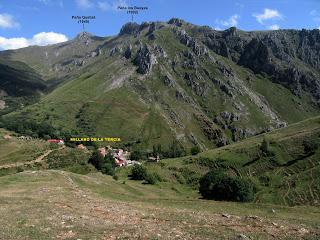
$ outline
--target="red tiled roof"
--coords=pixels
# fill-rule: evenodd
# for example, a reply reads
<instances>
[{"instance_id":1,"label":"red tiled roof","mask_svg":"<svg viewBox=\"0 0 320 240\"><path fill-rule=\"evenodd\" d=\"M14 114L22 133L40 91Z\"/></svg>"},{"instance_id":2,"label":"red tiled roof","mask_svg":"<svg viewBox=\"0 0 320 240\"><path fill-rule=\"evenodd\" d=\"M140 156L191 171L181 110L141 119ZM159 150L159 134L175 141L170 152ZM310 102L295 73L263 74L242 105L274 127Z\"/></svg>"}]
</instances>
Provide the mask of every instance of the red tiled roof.
<instances>
[{"instance_id":1,"label":"red tiled roof","mask_svg":"<svg viewBox=\"0 0 320 240\"><path fill-rule=\"evenodd\" d=\"M57 143L62 142L63 142L63 140L57 139L50 139L46 141L51 142Z\"/></svg>"},{"instance_id":2,"label":"red tiled roof","mask_svg":"<svg viewBox=\"0 0 320 240\"><path fill-rule=\"evenodd\" d=\"M119 161L115 164L119 165L124 164L124 161L122 160L117 160Z\"/></svg>"}]
</instances>

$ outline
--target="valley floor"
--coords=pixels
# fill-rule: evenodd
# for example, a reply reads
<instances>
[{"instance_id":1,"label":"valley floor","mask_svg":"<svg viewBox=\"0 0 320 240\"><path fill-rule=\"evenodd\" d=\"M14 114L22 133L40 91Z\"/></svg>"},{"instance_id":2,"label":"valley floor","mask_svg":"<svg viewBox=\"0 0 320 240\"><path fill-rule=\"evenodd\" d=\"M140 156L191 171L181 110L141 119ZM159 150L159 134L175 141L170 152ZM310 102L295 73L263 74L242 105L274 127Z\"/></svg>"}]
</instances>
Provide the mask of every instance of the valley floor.
<instances>
[{"instance_id":1,"label":"valley floor","mask_svg":"<svg viewBox=\"0 0 320 240\"><path fill-rule=\"evenodd\" d=\"M117 181L108 176L96 173L81 175L55 170L45 170L41 171L26 171L19 173L0 177L0 239L136 239L320 239L320 209L315 207L288 207L271 205L230 203L201 200L195 192L165 183L155 186L142 184L138 181Z\"/></svg>"}]
</instances>

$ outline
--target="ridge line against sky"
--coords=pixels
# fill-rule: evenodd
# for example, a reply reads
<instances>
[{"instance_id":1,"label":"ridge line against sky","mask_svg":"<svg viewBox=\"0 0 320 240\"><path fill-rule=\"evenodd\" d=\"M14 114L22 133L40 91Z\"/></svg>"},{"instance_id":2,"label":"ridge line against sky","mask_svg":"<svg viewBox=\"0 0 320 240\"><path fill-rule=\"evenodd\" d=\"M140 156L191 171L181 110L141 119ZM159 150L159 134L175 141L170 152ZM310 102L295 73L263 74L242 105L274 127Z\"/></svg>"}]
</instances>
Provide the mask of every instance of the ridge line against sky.
<instances>
[{"instance_id":1,"label":"ridge line against sky","mask_svg":"<svg viewBox=\"0 0 320 240\"><path fill-rule=\"evenodd\" d=\"M177 17L198 25L207 25L219 31L234 26L244 30L258 30L299 29L320 29L320 1L316 0L261 0L257 1L251 0L227 0L221 1L199 0L192 0L187 2L182 0L0 0L0 50L15 49L32 45L47 45L66 41L82 31L82 26L71 19L71 15L95 15L96 19L86 26L86 30L98 36L108 36L117 34L123 24L131 20L131 16L124 11L118 10L118 6L147 6L149 9L134 16L134 20L139 23L146 21L166 21L172 17Z\"/></svg>"}]
</instances>

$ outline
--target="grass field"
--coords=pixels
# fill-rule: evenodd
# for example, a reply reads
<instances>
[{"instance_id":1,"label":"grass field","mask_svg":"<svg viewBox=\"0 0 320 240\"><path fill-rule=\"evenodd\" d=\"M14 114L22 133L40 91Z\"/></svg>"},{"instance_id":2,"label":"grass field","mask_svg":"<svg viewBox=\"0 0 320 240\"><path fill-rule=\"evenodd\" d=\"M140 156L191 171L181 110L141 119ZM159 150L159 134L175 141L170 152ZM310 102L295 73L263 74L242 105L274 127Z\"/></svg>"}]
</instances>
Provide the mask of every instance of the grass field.
<instances>
[{"instance_id":1,"label":"grass field","mask_svg":"<svg viewBox=\"0 0 320 240\"><path fill-rule=\"evenodd\" d=\"M199 180L205 173L211 169L217 169L232 175L236 175L249 178L256 183L258 190L256 195L255 202L288 205L306 205L304 204L319 206L320 200L320 191L319 187L320 181L320 117L314 118L291 125L289 127L247 139L240 142L216 149L207 151L194 156L189 156L181 158L161 160L160 164L149 163L145 164L149 172L158 174L162 181L185 185L197 189ZM121 169L118 175L124 178L130 174L129 169ZM261 150L262 141L268 141L268 149L266 153Z\"/></svg>"},{"instance_id":2,"label":"grass field","mask_svg":"<svg viewBox=\"0 0 320 240\"><path fill-rule=\"evenodd\" d=\"M31 161L38 157L46 151L53 147L45 141L41 139L25 140L19 140L17 136L14 136L14 133L7 131L3 129L0 129L0 167L7 164L19 163ZM6 134L13 138L7 139L3 138Z\"/></svg>"},{"instance_id":3,"label":"grass field","mask_svg":"<svg viewBox=\"0 0 320 240\"><path fill-rule=\"evenodd\" d=\"M198 195L185 189L175 188L167 184L162 184L158 186L145 185L140 182L128 180L124 183L103 175L95 173L86 176L53 170L32 172L28 171L0 178L0 212L2 217L0 221L0 239L163 239L241 239L245 237L252 239L317 239L319 235L320 213L318 208L312 207L284 207L272 205L229 203L200 200Z\"/></svg>"},{"instance_id":4,"label":"grass field","mask_svg":"<svg viewBox=\"0 0 320 240\"><path fill-rule=\"evenodd\" d=\"M95 169L87 163L91 153L75 149L66 147L55 144L51 144L42 139L19 139L19 137L16 133L8 131L4 129L0 129L0 176L17 173L26 170L53 169L61 169L81 173L87 173Z\"/></svg>"},{"instance_id":5,"label":"grass field","mask_svg":"<svg viewBox=\"0 0 320 240\"><path fill-rule=\"evenodd\" d=\"M148 171L157 173L162 179L154 185L138 181L129 180L130 168L123 168L116 171L117 180L97 172L86 162L90 154L71 148L57 149L44 158L43 164L38 166L28 166L21 169L7 169L1 172L0 185L0 239L155 239L319 239L320 235L319 184L319 148L306 149L306 144L319 142L320 118L316 117L263 135L250 138L235 144L201 153L195 156L163 160L158 163L144 163ZM213 167L229 173L249 177L259 186L254 203L222 202L203 200L197 190L198 180L203 174ZM1 164L16 163L28 161L37 156L38 149L27 154L19 150L14 157ZM10 140L1 140L0 151L4 156L9 143L22 144L18 149L28 149L28 145L14 138ZM263 155L260 150L263 139L267 139L269 155ZM44 141L32 140L41 144L41 151L53 148ZM8 131L1 129L1 136L8 135Z\"/></svg>"}]
</instances>

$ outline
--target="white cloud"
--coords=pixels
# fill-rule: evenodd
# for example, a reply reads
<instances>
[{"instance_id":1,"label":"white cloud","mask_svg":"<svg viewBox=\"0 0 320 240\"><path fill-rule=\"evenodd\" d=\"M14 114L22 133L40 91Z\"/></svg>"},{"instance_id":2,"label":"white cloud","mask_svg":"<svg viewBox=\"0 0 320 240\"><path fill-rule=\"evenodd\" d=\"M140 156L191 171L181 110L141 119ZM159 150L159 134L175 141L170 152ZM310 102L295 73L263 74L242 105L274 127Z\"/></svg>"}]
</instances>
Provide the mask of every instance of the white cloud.
<instances>
[{"instance_id":1,"label":"white cloud","mask_svg":"<svg viewBox=\"0 0 320 240\"><path fill-rule=\"evenodd\" d=\"M0 14L0 28L16 28L20 26L20 24L14 20L13 16L9 14L3 13L5 14Z\"/></svg>"},{"instance_id":2,"label":"white cloud","mask_svg":"<svg viewBox=\"0 0 320 240\"><path fill-rule=\"evenodd\" d=\"M257 20L259 23L264 24L262 23L266 20L275 19L281 19L282 17L282 15L277 11L279 10L265 8L263 13L259 14L255 14L253 15Z\"/></svg>"},{"instance_id":3,"label":"white cloud","mask_svg":"<svg viewBox=\"0 0 320 240\"><path fill-rule=\"evenodd\" d=\"M313 18L314 21L319 22L320 20L320 12L316 10L312 10L310 13L310 14Z\"/></svg>"},{"instance_id":4,"label":"white cloud","mask_svg":"<svg viewBox=\"0 0 320 240\"><path fill-rule=\"evenodd\" d=\"M41 3L49 6L56 5L60 7L63 7L64 5L63 0L37 0Z\"/></svg>"},{"instance_id":5,"label":"white cloud","mask_svg":"<svg viewBox=\"0 0 320 240\"><path fill-rule=\"evenodd\" d=\"M271 30L279 30L280 28L280 26L276 24L268 26L268 29Z\"/></svg>"},{"instance_id":6,"label":"white cloud","mask_svg":"<svg viewBox=\"0 0 320 240\"><path fill-rule=\"evenodd\" d=\"M1 50L14 49L26 47L28 46L28 40L24 38L12 38L8 39L3 37L0 37L0 48Z\"/></svg>"},{"instance_id":7,"label":"white cloud","mask_svg":"<svg viewBox=\"0 0 320 240\"><path fill-rule=\"evenodd\" d=\"M316 10L312 10L310 13L311 16L315 16L318 15L318 11Z\"/></svg>"},{"instance_id":8,"label":"white cloud","mask_svg":"<svg viewBox=\"0 0 320 240\"><path fill-rule=\"evenodd\" d=\"M76 4L79 8L84 9L88 9L93 7L94 6L93 2L90 1L92 0L75 0L76 2Z\"/></svg>"},{"instance_id":9,"label":"white cloud","mask_svg":"<svg viewBox=\"0 0 320 240\"><path fill-rule=\"evenodd\" d=\"M98 8L103 11L116 11L118 10L118 6L127 7L128 7L128 5L126 1L124 0L117 0L111 3L106 2L108 1L102 1L98 2Z\"/></svg>"},{"instance_id":10,"label":"white cloud","mask_svg":"<svg viewBox=\"0 0 320 240\"><path fill-rule=\"evenodd\" d=\"M68 40L68 38L64 35L59 33L51 32L40 32L42 33L35 34L31 39L23 38L24 37L16 38L8 38L0 37L0 50L16 49L25 47L33 45L45 46L46 45L58 43L63 42Z\"/></svg>"},{"instance_id":11,"label":"white cloud","mask_svg":"<svg viewBox=\"0 0 320 240\"><path fill-rule=\"evenodd\" d=\"M98 6L100 10L105 11L107 11L111 9L111 5L107 2L98 2Z\"/></svg>"},{"instance_id":12,"label":"white cloud","mask_svg":"<svg viewBox=\"0 0 320 240\"><path fill-rule=\"evenodd\" d=\"M47 5L51 3L51 0L38 0L39 2L44 4Z\"/></svg>"},{"instance_id":13,"label":"white cloud","mask_svg":"<svg viewBox=\"0 0 320 240\"><path fill-rule=\"evenodd\" d=\"M118 0L114 2L113 2L112 6L113 4L113 9L116 10L118 9L118 6L127 7L128 7L128 5L126 1L127 0Z\"/></svg>"},{"instance_id":14,"label":"white cloud","mask_svg":"<svg viewBox=\"0 0 320 240\"><path fill-rule=\"evenodd\" d=\"M238 24L238 19L241 17L237 14L236 14L232 16L227 20L216 20L216 24L217 23L226 27L228 27L237 26Z\"/></svg>"},{"instance_id":15,"label":"white cloud","mask_svg":"<svg viewBox=\"0 0 320 240\"><path fill-rule=\"evenodd\" d=\"M64 35L59 33L51 32L40 32L42 33L35 34L31 40L31 43L35 45L39 45L41 46L58 43L67 41L69 39Z\"/></svg>"}]
</instances>

